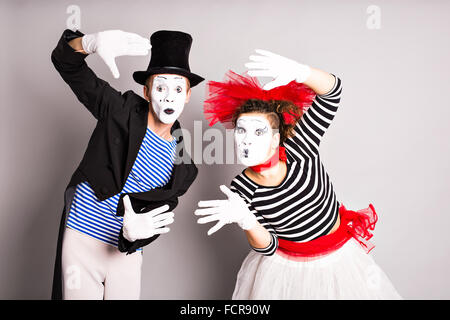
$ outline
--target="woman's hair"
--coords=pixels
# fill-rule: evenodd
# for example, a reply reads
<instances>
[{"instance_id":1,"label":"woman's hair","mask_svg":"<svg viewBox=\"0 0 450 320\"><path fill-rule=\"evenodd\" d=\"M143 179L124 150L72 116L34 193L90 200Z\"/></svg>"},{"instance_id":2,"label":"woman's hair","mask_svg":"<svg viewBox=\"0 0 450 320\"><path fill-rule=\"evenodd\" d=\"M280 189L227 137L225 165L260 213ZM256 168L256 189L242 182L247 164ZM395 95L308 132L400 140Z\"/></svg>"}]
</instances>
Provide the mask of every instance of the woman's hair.
<instances>
[{"instance_id":1,"label":"woman's hair","mask_svg":"<svg viewBox=\"0 0 450 320\"><path fill-rule=\"evenodd\" d=\"M272 129L278 129L280 134L280 145L288 138L293 136L296 123L301 117L300 111L298 107L290 101L280 100L275 100L265 101L258 99L249 99L237 109L233 116L232 121L234 127L236 126L236 122L240 115L246 113L262 113L266 115L271 125ZM285 120L289 119L289 121Z\"/></svg>"}]
</instances>

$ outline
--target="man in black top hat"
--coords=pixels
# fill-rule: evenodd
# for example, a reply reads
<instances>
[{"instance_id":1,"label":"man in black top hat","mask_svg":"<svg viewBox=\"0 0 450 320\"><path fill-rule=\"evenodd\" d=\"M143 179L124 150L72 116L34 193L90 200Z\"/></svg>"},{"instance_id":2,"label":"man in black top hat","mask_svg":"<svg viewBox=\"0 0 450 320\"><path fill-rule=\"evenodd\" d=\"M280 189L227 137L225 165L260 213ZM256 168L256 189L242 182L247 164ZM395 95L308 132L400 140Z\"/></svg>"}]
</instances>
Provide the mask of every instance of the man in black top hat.
<instances>
[{"instance_id":1,"label":"man in black top hat","mask_svg":"<svg viewBox=\"0 0 450 320\"><path fill-rule=\"evenodd\" d=\"M160 234L168 232L167 225L173 222L173 209L178 205L178 198L185 193L196 178L197 169L185 152L178 118L189 99L192 88L205 79L190 71L188 60L192 39L191 35L177 31L157 31L150 37L150 42L136 34L113 30L85 35L79 31L65 30L51 56L54 66L82 104L87 108L98 121L81 162L73 174L64 194L64 207L59 230L52 293L52 299L117 299L138 298L140 294L140 265L142 257L141 248L155 240ZM111 203L114 196L121 194L112 214L123 217L123 225L117 237L117 247L102 243L81 226L78 233L67 233L67 220L78 185L87 181L95 197L95 201ZM176 153L169 181L163 186L138 192L123 192L125 186L148 128L162 139L169 141L176 139ZM143 91L145 99L130 90L122 93L114 89L105 81L97 77L84 61L88 54L97 53L109 67L115 78L120 77L114 58L124 55L147 55L150 48L152 53L148 68L144 71L138 71L133 74L135 81L144 86ZM92 217L85 217L87 222ZM98 270L109 270L103 273Z\"/></svg>"}]
</instances>

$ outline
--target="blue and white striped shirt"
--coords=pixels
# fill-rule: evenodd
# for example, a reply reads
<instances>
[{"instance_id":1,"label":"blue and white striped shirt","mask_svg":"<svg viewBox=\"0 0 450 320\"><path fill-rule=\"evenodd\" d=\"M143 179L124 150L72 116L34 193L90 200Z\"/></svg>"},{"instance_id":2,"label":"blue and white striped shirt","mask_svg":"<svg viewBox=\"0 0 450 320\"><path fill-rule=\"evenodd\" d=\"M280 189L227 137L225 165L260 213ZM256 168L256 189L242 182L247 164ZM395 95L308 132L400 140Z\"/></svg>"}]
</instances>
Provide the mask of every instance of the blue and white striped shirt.
<instances>
[{"instance_id":1,"label":"blue and white striped shirt","mask_svg":"<svg viewBox=\"0 0 450 320\"><path fill-rule=\"evenodd\" d=\"M103 242L117 247L120 232L123 222L123 217L116 216L117 205L121 194L126 193L130 193L145 192L158 187L164 186L170 179L175 159L176 149L176 139L170 142L162 138L152 131L148 127L137 156L129 175L121 192L103 201L99 201L91 187L87 181L81 183L77 185L76 191L70 208L66 226L90 236Z\"/></svg>"}]
</instances>

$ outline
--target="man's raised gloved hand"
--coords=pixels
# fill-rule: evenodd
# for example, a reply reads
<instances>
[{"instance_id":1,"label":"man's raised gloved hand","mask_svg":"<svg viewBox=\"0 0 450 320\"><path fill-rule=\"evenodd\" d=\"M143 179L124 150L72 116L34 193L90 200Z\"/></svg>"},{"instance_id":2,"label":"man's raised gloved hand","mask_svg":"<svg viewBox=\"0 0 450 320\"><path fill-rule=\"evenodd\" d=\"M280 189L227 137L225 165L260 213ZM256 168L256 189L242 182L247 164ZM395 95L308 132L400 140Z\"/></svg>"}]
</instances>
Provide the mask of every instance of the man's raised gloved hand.
<instances>
[{"instance_id":1,"label":"man's raised gloved hand","mask_svg":"<svg viewBox=\"0 0 450 320\"><path fill-rule=\"evenodd\" d=\"M146 56L151 48L149 39L144 38L134 33L125 32L120 30L109 30L92 34L88 34L83 36L81 41L83 49L87 54L97 53L102 58L113 74L114 78L119 78L120 75L115 60L116 57L127 55L134 56Z\"/></svg>"}]
</instances>

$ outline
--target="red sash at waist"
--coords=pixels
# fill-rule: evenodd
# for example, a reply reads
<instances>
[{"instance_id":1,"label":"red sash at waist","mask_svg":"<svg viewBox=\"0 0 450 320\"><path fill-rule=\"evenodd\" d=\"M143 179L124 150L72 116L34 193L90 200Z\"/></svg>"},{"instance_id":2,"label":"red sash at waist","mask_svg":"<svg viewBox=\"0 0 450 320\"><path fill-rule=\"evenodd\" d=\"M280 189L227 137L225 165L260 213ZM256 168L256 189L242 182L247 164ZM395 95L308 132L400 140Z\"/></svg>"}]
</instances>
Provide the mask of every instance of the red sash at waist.
<instances>
[{"instance_id":1,"label":"red sash at waist","mask_svg":"<svg viewBox=\"0 0 450 320\"><path fill-rule=\"evenodd\" d=\"M305 257L315 257L328 254L340 248L352 237L357 240L368 254L375 246L368 241L373 235L369 230L373 230L378 219L376 212L372 204L367 208L356 211L348 210L342 204L339 209L340 224L337 230L332 233L307 242L296 242L278 238L278 249L284 253L292 256Z\"/></svg>"}]
</instances>

